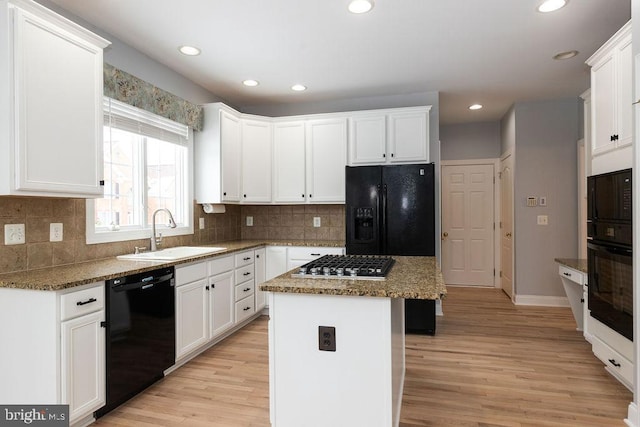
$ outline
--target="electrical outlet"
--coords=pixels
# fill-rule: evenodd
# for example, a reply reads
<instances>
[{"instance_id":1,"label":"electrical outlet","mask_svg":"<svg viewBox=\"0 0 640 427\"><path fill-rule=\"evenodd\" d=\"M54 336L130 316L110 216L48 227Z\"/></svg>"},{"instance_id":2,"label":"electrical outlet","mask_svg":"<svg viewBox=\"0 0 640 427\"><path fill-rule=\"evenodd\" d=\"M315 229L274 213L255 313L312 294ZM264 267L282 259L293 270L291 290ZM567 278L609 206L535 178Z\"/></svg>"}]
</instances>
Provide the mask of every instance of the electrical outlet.
<instances>
[{"instance_id":1,"label":"electrical outlet","mask_svg":"<svg viewBox=\"0 0 640 427\"><path fill-rule=\"evenodd\" d=\"M537 224L540 225L548 225L548 216L546 215L538 215L537 218Z\"/></svg>"},{"instance_id":2,"label":"electrical outlet","mask_svg":"<svg viewBox=\"0 0 640 427\"><path fill-rule=\"evenodd\" d=\"M5 224L4 229L4 239L5 245L10 245L25 244L25 224Z\"/></svg>"},{"instance_id":3,"label":"electrical outlet","mask_svg":"<svg viewBox=\"0 0 640 427\"><path fill-rule=\"evenodd\" d=\"M199 220L199 229L201 230L205 228L205 219L202 217L200 217Z\"/></svg>"},{"instance_id":4,"label":"electrical outlet","mask_svg":"<svg viewBox=\"0 0 640 427\"><path fill-rule=\"evenodd\" d=\"M321 227L321 218L319 217L314 217L313 220L313 226L316 227Z\"/></svg>"},{"instance_id":5,"label":"electrical outlet","mask_svg":"<svg viewBox=\"0 0 640 427\"><path fill-rule=\"evenodd\" d=\"M336 342L335 327L325 326L318 326L319 350L322 351L336 351Z\"/></svg>"},{"instance_id":6,"label":"electrical outlet","mask_svg":"<svg viewBox=\"0 0 640 427\"><path fill-rule=\"evenodd\" d=\"M63 224L61 223L50 223L50 242L58 242L63 240Z\"/></svg>"},{"instance_id":7,"label":"electrical outlet","mask_svg":"<svg viewBox=\"0 0 640 427\"><path fill-rule=\"evenodd\" d=\"M545 196L540 196L539 201L539 205L545 207L547 206L547 197Z\"/></svg>"},{"instance_id":8,"label":"electrical outlet","mask_svg":"<svg viewBox=\"0 0 640 427\"><path fill-rule=\"evenodd\" d=\"M253 216L247 216L246 219L246 226L250 226L249 227L253 226Z\"/></svg>"}]
</instances>

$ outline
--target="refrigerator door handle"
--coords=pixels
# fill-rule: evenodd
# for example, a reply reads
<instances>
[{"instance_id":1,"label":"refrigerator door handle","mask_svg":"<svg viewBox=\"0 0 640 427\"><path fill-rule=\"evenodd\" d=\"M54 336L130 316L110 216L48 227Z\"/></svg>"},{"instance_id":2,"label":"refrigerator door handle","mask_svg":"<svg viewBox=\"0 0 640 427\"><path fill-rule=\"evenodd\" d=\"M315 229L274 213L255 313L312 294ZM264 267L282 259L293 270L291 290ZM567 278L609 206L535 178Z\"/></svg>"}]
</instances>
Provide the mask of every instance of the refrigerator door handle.
<instances>
[{"instance_id":1,"label":"refrigerator door handle","mask_svg":"<svg viewBox=\"0 0 640 427\"><path fill-rule=\"evenodd\" d=\"M387 254L387 184L383 184L382 192L381 215L382 220L381 223L381 236L382 254Z\"/></svg>"}]
</instances>

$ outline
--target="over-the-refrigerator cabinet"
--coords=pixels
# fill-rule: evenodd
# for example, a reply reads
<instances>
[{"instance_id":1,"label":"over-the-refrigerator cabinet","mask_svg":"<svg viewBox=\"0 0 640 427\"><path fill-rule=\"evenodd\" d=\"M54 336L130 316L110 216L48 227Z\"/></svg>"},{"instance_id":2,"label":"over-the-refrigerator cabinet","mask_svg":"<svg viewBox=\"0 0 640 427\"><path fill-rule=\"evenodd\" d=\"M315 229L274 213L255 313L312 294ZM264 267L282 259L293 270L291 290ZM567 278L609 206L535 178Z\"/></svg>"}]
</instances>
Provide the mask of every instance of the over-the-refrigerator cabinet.
<instances>
[{"instance_id":1,"label":"over-the-refrigerator cabinet","mask_svg":"<svg viewBox=\"0 0 640 427\"><path fill-rule=\"evenodd\" d=\"M368 254L410 256L435 256L435 209L434 186L434 163L420 164L346 167L346 246L347 254ZM405 328L407 332L435 334L435 300L405 300Z\"/></svg>"}]
</instances>

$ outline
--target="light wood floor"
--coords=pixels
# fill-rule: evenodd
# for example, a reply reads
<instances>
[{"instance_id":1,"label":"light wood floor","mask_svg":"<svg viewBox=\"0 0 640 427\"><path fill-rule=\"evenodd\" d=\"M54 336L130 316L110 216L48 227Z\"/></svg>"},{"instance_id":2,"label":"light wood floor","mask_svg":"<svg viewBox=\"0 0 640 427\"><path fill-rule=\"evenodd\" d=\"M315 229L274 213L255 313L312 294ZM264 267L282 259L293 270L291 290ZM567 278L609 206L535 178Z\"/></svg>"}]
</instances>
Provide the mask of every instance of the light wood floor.
<instances>
[{"instance_id":1,"label":"light wood floor","mask_svg":"<svg viewBox=\"0 0 640 427\"><path fill-rule=\"evenodd\" d=\"M449 294L444 304L444 317L438 319L437 336L407 335L407 364L401 426L536 426L623 426L632 393L608 375L590 350L590 346L576 330L570 308L515 307L500 290L449 287ZM267 318L263 317L193 360L127 403L99 420L95 426L269 426L267 327Z\"/></svg>"}]
</instances>

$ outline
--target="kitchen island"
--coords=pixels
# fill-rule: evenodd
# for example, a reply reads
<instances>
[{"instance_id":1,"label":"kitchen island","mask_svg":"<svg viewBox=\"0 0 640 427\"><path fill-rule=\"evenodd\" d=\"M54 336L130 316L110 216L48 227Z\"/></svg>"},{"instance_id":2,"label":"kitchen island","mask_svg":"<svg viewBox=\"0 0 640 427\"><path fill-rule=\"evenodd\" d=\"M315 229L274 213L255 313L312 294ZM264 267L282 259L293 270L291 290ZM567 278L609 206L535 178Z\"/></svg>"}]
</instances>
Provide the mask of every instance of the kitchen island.
<instances>
[{"instance_id":1,"label":"kitchen island","mask_svg":"<svg viewBox=\"0 0 640 427\"><path fill-rule=\"evenodd\" d=\"M260 285L261 290L272 292L269 296L270 315L269 328L270 415L272 425L280 427L297 426L397 426L399 422L405 371L404 298L441 300L446 294L446 288L435 258L394 256L395 264L384 281L355 279L295 278L288 272Z\"/></svg>"}]
</instances>

